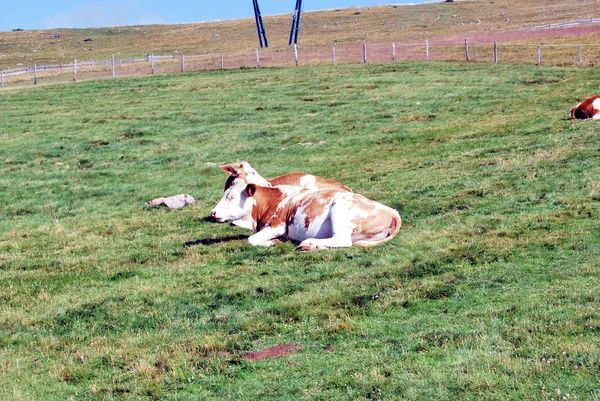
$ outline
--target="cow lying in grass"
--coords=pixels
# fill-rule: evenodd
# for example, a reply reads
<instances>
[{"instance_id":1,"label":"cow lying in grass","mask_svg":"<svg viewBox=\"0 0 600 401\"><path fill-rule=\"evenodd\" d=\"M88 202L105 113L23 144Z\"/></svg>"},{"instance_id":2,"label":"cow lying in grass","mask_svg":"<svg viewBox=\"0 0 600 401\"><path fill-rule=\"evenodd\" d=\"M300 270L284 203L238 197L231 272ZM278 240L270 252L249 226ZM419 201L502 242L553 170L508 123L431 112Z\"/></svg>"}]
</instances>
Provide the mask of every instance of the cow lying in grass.
<instances>
[{"instance_id":1,"label":"cow lying in grass","mask_svg":"<svg viewBox=\"0 0 600 401\"><path fill-rule=\"evenodd\" d=\"M595 96L587 99L581 102L572 109L571 114L572 119L600 119L600 96Z\"/></svg>"},{"instance_id":2,"label":"cow lying in grass","mask_svg":"<svg viewBox=\"0 0 600 401\"><path fill-rule=\"evenodd\" d=\"M249 174L243 169L226 166L223 170L233 178L220 201L211 212L211 217L218 222L231 222L253 230L254 234L248 238L249 243L256 246L270 246L278 242L278 238L283 237L300 243L297 250L317 250L326 248L358 246L366 247L381 244L390 240L397 234L401 226L401 216L393 209L354 193L330 188L321 189L317 188L310 189L297 186L283 185L270 187L255 184L248 181Z\"/></svg>"}]
</instances>

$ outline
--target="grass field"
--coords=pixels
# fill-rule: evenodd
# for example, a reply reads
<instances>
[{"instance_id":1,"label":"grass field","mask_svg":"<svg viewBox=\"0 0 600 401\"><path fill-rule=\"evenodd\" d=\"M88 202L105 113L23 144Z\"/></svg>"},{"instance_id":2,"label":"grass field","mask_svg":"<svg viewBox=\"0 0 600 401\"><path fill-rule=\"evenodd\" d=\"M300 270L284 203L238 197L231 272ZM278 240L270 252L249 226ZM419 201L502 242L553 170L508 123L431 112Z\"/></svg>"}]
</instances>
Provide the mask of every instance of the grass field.
<instances>
[{"instance_id":1,"label":"grass field","mask_svg":"<svg viewBox=\"0 0 600 401\"><path fill-rule=\"evenodd\" d=\"M574 103L595 93L593 85L600 69L441 63L398 63L288 69L255 69L49 85L0 91L0 192L0 399L328 399L475 399L600 400L600 296L598 292L600 257L600 145L597 122L568 120ZM343 249L301 254L288 241L267 249L248 246L244 230L205 219L222 194L225 177L218 165L246 159L267 178L293 171L305 171L341 181L359 193L399 210L405 225L393 242L370 249ZM176 211L144 206L149 199L186 192L197 198L197 205ZM295 355L261 361L244 359L246 352L284 344L301 344Z\"/></svg>"}]
</instances>

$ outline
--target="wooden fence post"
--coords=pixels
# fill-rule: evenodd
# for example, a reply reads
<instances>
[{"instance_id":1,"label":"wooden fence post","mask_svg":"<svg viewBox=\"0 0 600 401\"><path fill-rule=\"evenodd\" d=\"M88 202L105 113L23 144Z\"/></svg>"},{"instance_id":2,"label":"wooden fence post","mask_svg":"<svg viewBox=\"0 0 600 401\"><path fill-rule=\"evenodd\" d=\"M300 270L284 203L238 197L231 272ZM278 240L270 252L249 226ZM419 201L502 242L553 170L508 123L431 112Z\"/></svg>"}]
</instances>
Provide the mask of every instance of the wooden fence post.
<instances>
[{"instance_id":1,"label":"wooden fence post","mask_svg":"<svg viewBox=\"0 0 600 401\"><path fill-rule=\"evenodd\" d=\"M155 61L154 54L152 54L151 57L151 74L154 74L155 72Z\"/></svg>"},{"instance_id":2,"label":"wooden fence post","mask_svg":"<svg viewBox=\"0 0 600 401\"><path fill-rule=\"evenodd\" d=\"M426 60L429 61L430 59L429 44L427 39L426 41Z\"/></svg>"},{"instance_id":3,"label":"wooden fence post","mask_svg":"<svg viewBox=\"0 0 600 401\"><path fill-rule=\"evenodd\" d=\"M581 65L581 47L579 44L578 49L578 65Z\"/></svg>"},{"instance_id":4,"label":"wooden fence post","mask_svg":"<svg viewBox=\"0 0 600 401\"><path fill-rule=\"evenodd\" d=\"M185 72L185 61L184 54L182 54L180 55L181 59L181 72Z\"/></svg>"},{"instance_id":5,"label":"wooden fence post","mask_svg":"<svg viewBox=\"0 0 600 401\"><path fill-rule=\"evenodd\" d=\"M395 43L393 43L392 48L392 61L395 61L396 59L396 47Z\"/></svg>"},{"instance_id":6,"label":"wooden fence post","mask_svg":"<svg viewBox=\"0 0 600 401\"><path fill-rule=\"evenodd\" d=\"M299 58L298 53L297 44L294 44L295 60L296 67L297 66L299 66Z\"/></svg>"},{"instance_id":7,"label":"wooden fence post","mask_svg":"<svg viewBox=\"0 0 600 401\"><path fill-rule=\"evenodd\" d=\"M335 46L332 46L332 65L335 65L336 63Z\"/></svg>"},{"instance_id":8,"label":"wooden fence post","mask_svg":"<svg viewBox=\"0 0 600 401\"><path fill-rule=\"evenodd\" d=\"M224 67L224 56L222 52L221 57L221 68L223 71Z\"/></svg>"},{"instance_id":9,"label":"wooden fence post","mask_svg":"<svg viewBox=\"0 0 600 401\"><path fill-rule=\"evenodd\" d=\"M73 71L74 73L74 77L76 80L77 72L77 61L75 58L74 63L74 67Z\"/></svg>"},{"instance_id":10,"label":"wooden fence post","mask_svg":"<svg viewBox=\"0 0 600 401\"><path fill-rule=\"evenodd\" d=\"M256 57L257 67L261 68L260 67L260 62L259 51L260 50L256 49Z\"/></svg>"},{"instance_id":11,"label":"wooden fence post","mask_svg":"<svg viewBox=\"0 0 600 401\"><path fill-rule=\"evenodd\" d=\"M113 54L111 57L111 63L112 77L114 77L116 76L115 69L115 59Z\"/></svg>"},{"instance_id":12,"label":"wooden fence post","mask_svg":"<svg viewBox=\"0 0 600 401\"><path fill-rule=\"evenodd\" d=\"M366 63L367 63L367 48L365 43L363 43L363 62Z\"/></svg>"},{"instance_id":13,"label":"wooden fence post","mask_svg":"<svg viewBox=\"0 0 600 401\"><path fill-rule=\"evenodd\" d=\"M498 61L497 43L498 42L494 42L493 46L494 52L494 63L497 63Z\"/></svg>"},{"instance_id":14,"label":"wooden fence post","mask_svg":"<svg viewBox=\"0 0 600 401\"><path fill-rule=\"evenodd\" d=\"M542 46L538 45L537 58L537 65L540 65L541 63L541 47Z\"/></svg>"},{"instance_id":15,"label":"wooden fence post","mask_svg":"<svg viewBox=\"0 0 600 401\"><path fill-rule=\"evenodd\" d=\"M38 65L34 64L34 85L37 84L37 66Z\"/></svg>"},{"instance_id":16,"label":"wooden fence post","mask_svg":"<svg viewBox=\"0 0 600 401\"><path fill-rule=\"evenodd\" d=\"M469 40L465 39L465 51L466 61L468 62L470 61L469 50L468 41Z\"/></svg>"}]
</instances>

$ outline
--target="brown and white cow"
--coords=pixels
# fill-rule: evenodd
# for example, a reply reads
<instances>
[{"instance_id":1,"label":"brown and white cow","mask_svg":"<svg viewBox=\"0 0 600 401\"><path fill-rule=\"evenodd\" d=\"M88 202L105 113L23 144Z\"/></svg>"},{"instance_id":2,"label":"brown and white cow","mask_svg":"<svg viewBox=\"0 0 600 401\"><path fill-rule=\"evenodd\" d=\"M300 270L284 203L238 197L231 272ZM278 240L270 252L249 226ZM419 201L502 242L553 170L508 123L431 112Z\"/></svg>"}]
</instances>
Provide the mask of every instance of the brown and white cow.
<instances>
[{"instance_id":1,"label":"brown and white cow","mask_svg":"<svg viewBox=\"0 0 600 401\"><path fill-rule=\"evenodd\" d=\"M230 175L225 185L224 192L230 187L235 179L242 175L247 183L250 183L268 187L280 185L287 185L296 186L309 189L326 188L333 189L341 191L352 192L351 189L335 181L328 180L320 177L305 173L299 172L290 173L267 180L260 175L247 161L243 161L236 168L232 165L228 165L221 167L226 174ZM229 223L240 227L253 230L252 224L248 221L242 220L236 220Z\"/></svg>"},{"instance_id":2,"label":"brown and white cow","mask_svg":"<svg viewBox=\"0 0 600 401\"><path fill-rule=\"evenodd\" d=\"M280 236L299 242L298 250L316 250L325 248L359 246L365 247L377 245L391 240L398 232L401 226L401 218L396 210L355 193L333 189L309 189L298 186L285 185L269 187L249 183L245 172L237 170L234 178L221 199L211 213L211 217L218 222L242 222L255 233L248 238L249 243L256 246L270 246L278 242Z\"/></svg>"},{"instance_id":3,"label":"brown and white cow","mask_svg":"<svg viewBox=\"0 0 600 401\"><path fill-rule=\"evenodd\" d=\"M587 99L581 102L572 109L571 114L572 119L600 119L600 96L595 96Z\"/></svg>"}]
</instances>

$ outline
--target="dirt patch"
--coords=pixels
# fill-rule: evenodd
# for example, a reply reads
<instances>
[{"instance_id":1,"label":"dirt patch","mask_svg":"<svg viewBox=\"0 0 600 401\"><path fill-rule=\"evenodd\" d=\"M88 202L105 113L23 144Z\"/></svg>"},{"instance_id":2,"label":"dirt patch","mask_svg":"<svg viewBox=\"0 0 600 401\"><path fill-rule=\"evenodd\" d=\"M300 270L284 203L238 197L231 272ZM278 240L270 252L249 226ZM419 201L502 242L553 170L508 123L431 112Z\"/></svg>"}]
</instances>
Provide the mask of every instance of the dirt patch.
<instances>
[{"instance_id":1,"label":"dirt patch","mask_svg":"<svg viewBox=\"0 0 600 401\"><path fill-rule=\"evenodd\" d=\"M282 344L284 345L279 345L255 352L248 352L242 356L242 359L248 359L254 361L258 361L280 357L289 356L295 354L297 350L301 348L301 344Z\"/></svg>"}]
</instances>

